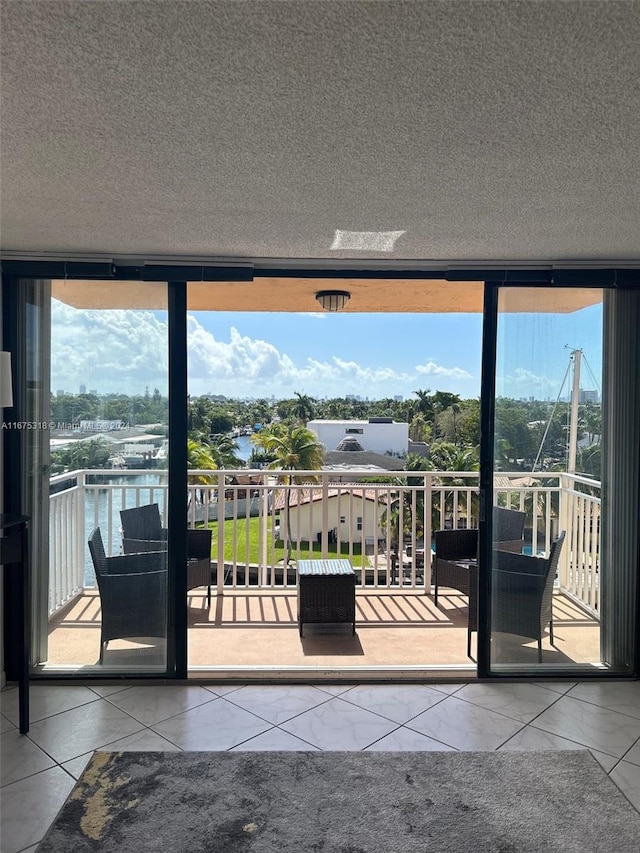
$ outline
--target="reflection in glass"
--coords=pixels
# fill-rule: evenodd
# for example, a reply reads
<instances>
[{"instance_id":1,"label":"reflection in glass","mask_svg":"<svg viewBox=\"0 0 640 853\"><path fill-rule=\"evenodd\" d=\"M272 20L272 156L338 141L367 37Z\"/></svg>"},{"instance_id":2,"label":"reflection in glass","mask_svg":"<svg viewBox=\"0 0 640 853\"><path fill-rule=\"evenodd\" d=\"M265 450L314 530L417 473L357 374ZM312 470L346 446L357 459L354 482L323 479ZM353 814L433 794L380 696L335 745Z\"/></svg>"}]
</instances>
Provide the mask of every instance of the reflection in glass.
<instances>
[{"instance_id":1,"label":"reflection in glass","mask_svg":"<svg viewBox=\"0 0 640 853\"><path fill-rule=\"evenodd\" d=\"M605 566L601 565L601 489L603 292L596 289L506 288L500 290L497 345L494 456L494 527L491 575L491 666L496 669L598 665L600 661L600 582ZM496 533L496 513L507 509L524 514L524 538L514 547L505 548Z\"/></svg>"}]
</instances>

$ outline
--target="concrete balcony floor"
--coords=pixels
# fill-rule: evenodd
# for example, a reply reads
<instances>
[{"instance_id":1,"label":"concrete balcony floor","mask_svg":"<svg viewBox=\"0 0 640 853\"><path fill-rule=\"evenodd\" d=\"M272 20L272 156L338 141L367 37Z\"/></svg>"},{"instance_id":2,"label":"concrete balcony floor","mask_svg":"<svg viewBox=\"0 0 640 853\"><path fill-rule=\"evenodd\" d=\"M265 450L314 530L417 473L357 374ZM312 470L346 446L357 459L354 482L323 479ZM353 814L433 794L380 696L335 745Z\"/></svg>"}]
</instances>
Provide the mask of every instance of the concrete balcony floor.
<instances>
[{"instance_id":1,"label":"concrete balcony floor","mask_svg":"<svg viewBox=\"0 0 640 853\"><path fill-rule=\"evenodd\" d=\"M188 596L188 662L190 670L243 667L359 668L364 667L465 667L473 672L476 661L467 657L467 598L452 590L441 589L437 608L432 597L419 590L358 589L356 595L356 637L346 625L330 631L322 626L305 627L305 637L299 636L296 618L296 588L284 590L230 590L219 596L213 595L208 609L205 589L192 590ZM47 668L92 666L98 663L100 628L100 598L96 591L88 591L50 622ZM562 593L554 596L554 648L543 638L543 664L594 664L600 660L600 625ZM110 641L104 663L113 666L142 666L161 663L164 654L152 641ZM506 635L496 635L492 644L493 663L537 664L537 642ZM471 652L475 656L475 633Z\"/></svg>"}]
</instances>

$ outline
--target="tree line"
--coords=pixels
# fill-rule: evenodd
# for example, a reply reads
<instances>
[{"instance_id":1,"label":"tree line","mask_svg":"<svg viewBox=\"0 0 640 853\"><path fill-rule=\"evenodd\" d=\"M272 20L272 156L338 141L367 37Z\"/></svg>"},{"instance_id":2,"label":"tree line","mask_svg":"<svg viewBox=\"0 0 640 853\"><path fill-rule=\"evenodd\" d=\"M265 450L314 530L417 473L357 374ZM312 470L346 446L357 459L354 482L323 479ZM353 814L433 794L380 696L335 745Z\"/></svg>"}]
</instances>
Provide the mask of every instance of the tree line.
<instances>
[{"instance_id":1,"label":"tree line","mask_svg":"<svg viewBox=\"0 0 640 853\"><path fill-rule=\"evenodd\" d=\"M238 446L230 434L233 430L259 424L267 436L275 424L306 425L312 419L348 420L387 417L409 424L410 440L428 444L430 461L442 470L477 470L480 438L480 402L478 398L464 399L450 392L416 389L413 397L402 400L387 398L364 400L348 397L320 399L295 391L293 397L275 401L266 399L246 400L212 398L206 395L188 398L189 465L194 468L238 468L243 464L237 455ZM550 422L553 404L547 401L498 398L495 405L496 416L495 459L497 470L531 471L535 462L537 471L562 469L565 465L569 426L569 403L559 403ZM109 394L51 395L51 421L77 424L82 420L121 420L129 426L156 424L166 427L168 420L168 398L155 389L142 395ZM580 405L578 434L583 446L578 453L578 470L600 479L601 406L591 403ZM74 447L58 453L70 457L59 462L99 462L86 468L106 466L105 449L86 447L94 442L84 442L85 448ZM272 461L268 442L255 445L250 465L264 466Z\"/></svg>"}]
</instances>

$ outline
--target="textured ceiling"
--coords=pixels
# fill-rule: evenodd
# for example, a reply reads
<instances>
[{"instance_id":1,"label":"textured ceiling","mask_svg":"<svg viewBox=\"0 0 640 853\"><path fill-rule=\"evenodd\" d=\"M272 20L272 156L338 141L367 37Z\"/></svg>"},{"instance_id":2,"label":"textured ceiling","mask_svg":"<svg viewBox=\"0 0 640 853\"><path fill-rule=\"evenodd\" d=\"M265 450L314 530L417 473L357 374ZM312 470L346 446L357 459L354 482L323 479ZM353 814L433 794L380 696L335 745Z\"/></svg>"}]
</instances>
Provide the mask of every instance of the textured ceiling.
<instances>
[{"instance_id":1,"label":"textured ceiling","mask_svg":"<svg viewBox=\"0 0 640 853\"><path fill-rule=\"evenodd\" d=\"M1 246L5 257L58 255L126 258L251 259L415 261L435 268L484 264L617 263L640 262L640 2L582 0L391 2L280 2L34 0L2 3L1 81ZM331 248L336 231L402 231L391 252Z\"/></svg>"}]
</instances>

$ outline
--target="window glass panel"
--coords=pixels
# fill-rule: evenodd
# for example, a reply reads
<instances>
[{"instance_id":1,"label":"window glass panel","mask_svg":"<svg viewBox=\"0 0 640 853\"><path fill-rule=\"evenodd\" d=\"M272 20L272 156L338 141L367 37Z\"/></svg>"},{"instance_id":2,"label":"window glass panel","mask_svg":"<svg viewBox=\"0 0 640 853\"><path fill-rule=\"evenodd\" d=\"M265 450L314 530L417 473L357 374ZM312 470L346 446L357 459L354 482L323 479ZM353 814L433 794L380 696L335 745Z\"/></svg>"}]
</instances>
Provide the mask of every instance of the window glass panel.
<instances>
[{"instance_id":1,"label":"window glass panel","mask_svg":"<svg viewBox=\"0 0 640 853\"><path fill-rule=\"evenodd\" d=\"M89 673L164 672L167 665L167 539L168 329L166 284L123 282L112 292L112 282L51 282L49 429L50 468L44 486L49 494L49 549L46 569L48 593L47 613L48 641L38 662L51 670L74 665Z\"/></svg>"}]
</instances>

